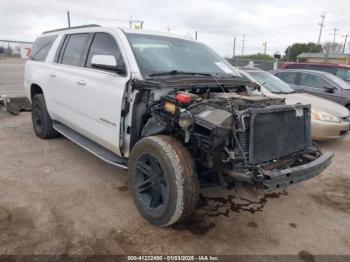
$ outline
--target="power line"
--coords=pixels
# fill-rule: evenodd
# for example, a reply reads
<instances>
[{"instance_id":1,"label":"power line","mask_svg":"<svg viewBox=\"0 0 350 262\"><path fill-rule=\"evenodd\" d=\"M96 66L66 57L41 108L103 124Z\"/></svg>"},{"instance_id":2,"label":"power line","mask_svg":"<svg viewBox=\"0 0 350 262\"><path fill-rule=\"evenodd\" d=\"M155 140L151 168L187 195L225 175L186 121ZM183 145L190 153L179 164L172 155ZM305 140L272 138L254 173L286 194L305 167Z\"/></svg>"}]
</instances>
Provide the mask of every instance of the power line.
<instances>
[{"instance_id":1,"label":"power line","mask_svg":"<svg viewBox=\"0 0 350 262\"><path fill-rule=\"evenodd\" d=\"M318 40L318 42L317 42L319 46L320 43L322 32L324 25L324 21L326 16L324 15L326 14L324 11L323 15L321 15L322 20L321 23L318 23L319 27L320 25L320 30Z\"/></svg>"}]
</instances>

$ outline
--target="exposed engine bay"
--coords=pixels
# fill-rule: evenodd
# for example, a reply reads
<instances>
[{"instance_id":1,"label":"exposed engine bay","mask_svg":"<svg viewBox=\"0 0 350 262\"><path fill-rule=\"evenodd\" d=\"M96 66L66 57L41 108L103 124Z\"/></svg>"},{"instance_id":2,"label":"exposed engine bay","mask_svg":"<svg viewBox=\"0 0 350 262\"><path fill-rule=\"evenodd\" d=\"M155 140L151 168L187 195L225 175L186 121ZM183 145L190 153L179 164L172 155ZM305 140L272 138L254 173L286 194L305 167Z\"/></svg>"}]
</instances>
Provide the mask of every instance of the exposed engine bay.
<instances>
[{"instance_id":1,"label":"exposed engine bay","mask_svg":"<svg viewBox=\"0 0 350 262\"><path fill-rule=\"evenodd\" d=\"M323 155L317 146L313 146L311 139L311 132L310 105L286 105L284 98L268 97L258 92L259 86L248 81L236 80L220 83L216 79L212 84L173 82L136 81L132 86L139 91L134 110L135 114L133 124L139 132L133 134L136 140L141 137L162 134L170 135L181 141L191 153L196 166L200 180L221 185L241 181L256 185L266 190L271 190L289 185L309 178L316 175L329 165L331 157ZM313 170L306 170L304 166L318 159L320 165L309 167Z\"/></svg>"}]
</instances>

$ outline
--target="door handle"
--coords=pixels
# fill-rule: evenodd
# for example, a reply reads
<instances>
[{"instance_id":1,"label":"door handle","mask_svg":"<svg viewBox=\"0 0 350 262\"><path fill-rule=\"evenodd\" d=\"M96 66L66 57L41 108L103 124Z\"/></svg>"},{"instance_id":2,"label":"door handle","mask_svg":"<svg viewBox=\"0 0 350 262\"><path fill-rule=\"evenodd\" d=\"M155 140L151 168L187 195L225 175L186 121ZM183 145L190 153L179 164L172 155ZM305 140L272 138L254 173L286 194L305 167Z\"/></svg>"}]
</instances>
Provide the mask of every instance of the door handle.
<instances>
[{"instance_id":1,"label":"door handle","mask_svg":"<svg viewBox=\"0 0 350 262\"><path fill-rule=\"evenodd\" d=\"M56 74L54 73L50 73L49 76L52 77L56 77Z\"/></svg>"},{"instance_id":2,"label":"door handle","mask_svg":"<svg viewBox=\"0 0 350 262\"><path fill-rule=\"evenodd\" d=\"M78 80L75 82L79 85L84 86L86 85L86 82L83 80Z\"/></svg>"}]
</instances>

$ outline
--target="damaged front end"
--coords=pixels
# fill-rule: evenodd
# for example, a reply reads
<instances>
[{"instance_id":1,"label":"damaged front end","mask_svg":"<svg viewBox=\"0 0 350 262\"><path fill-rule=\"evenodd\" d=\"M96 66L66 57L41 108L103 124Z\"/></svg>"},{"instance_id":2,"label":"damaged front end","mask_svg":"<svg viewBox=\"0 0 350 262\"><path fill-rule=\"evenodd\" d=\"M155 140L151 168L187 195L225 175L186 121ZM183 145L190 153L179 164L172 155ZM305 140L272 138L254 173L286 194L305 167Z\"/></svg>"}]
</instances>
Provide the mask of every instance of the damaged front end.
<instances>
[{"instance_id":1,"label":"damaged front end","mask_svg":"<svg viewBox=\"0 0 350 262\"><path fill-rule=\"evenodd\" d=\"M291 185L305 180L317 175L331 163L332 154L327 153L323 154L318 147L312 144L310 119L311 109L309 105L285 105L284 99L267 97L260 94L253 95L253 91L259 87L247 81L232 80L226 83L220 83L215 79L213 85L200 83L190 84L181 82L161 84L157 84L147 81L140 81L135 85L145 102L143 118L144 124L139 132L141 137L160 134L167 134L174 137L183 142L191 153L196 165L200 180L204 182L222 185L239 182L246 182L268 191Z\"/></svg>"}]
</instances>

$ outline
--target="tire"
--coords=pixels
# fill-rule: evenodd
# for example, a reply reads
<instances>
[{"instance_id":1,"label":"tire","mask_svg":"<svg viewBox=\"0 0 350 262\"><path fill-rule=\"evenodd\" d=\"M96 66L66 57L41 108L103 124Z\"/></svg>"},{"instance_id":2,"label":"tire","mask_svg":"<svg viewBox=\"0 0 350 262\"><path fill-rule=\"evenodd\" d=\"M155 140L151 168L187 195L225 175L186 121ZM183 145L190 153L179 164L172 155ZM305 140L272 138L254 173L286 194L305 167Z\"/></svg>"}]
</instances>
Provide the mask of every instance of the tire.
<instances>
[{"instance_id":1,"label":"tire","mask_svg":"<svg viewBox=\"0 0 350 262\"><path fill-rule=\"evenodd\" d=\"M38 94L33 97L32 104L32 121L34 130L36 135L41 138L43 139L47 139L52 138L59 136L59 133L53 128L53 124L52 120L47 111L45 100L43 94Z\"/></svg>"},{"instance_id":2,"label":"tire","mask_svg":"<svg viewBox=\"0 0 350 262\"><path fill-rule=\"evenodd\" d=\"M350 111L350 104L349 104L345 106L347 107L346 108Z\"/></svg>"},{"instance_id":3,"label":"tire","mask_svg":"<svg viewBox=\"0 0 350 262\"><path fill-rule=\"evenodd\" d=\"M199 184L192 157L186 148L180 142L173 138L168 136L149 136L138 141L132 150L129 159L129 164L130 186L135 204L142 217L152 224L165 227L177 223L190 215L196 207L199 195Z\"/></svg>"}]
</instances>

